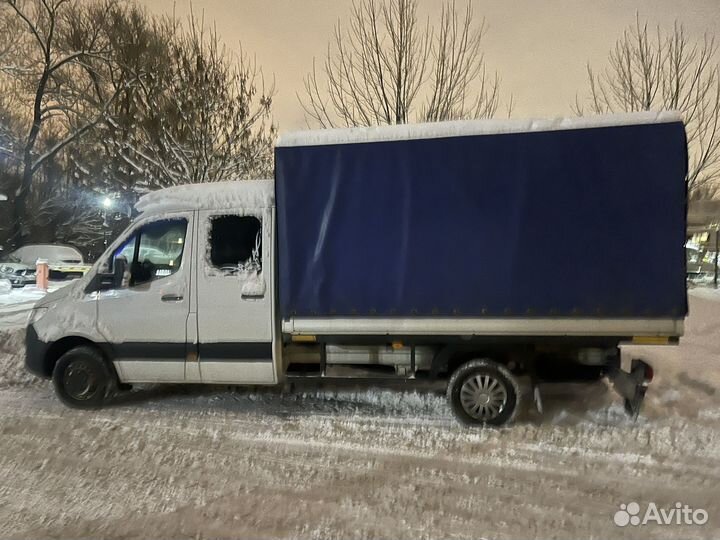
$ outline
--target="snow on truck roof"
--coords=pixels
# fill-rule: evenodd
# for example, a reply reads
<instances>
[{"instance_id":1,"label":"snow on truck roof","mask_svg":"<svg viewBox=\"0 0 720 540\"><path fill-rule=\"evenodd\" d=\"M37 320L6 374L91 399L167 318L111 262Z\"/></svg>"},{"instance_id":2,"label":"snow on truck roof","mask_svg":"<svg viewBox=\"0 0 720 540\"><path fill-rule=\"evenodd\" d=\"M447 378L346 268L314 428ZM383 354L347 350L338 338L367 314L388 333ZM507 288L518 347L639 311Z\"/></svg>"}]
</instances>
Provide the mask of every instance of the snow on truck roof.
<instances>
[{"instance_id":1,"label":"snow on truck roof","mask_svg":"<svg viewBox=\"0 0 720 540\"><path fill-rule=\"evenodd\" d=\"M272 206L274 202L274 195L273 180L265 179L261 180L246 180L180 185L152 192L141 197L135 205L136 210L140 212L156 212L196 209L213 209L264 208Z\"/></svg>"},{"instance_id":2,"label":"snow on truck roof","mask_svg":"<svg viewBox=\"0 0 720 540\"><path fill-rule=\"evenodd\" d=\"M631 125L677 122L682 120L681 113L673 111L654 112L650 111L566 118L538 119L466 120L413 124L299 131L280 135L276 146L281 147L326 145L451 137L464 136L567 130Z\"/></svg>"}]
</instances>

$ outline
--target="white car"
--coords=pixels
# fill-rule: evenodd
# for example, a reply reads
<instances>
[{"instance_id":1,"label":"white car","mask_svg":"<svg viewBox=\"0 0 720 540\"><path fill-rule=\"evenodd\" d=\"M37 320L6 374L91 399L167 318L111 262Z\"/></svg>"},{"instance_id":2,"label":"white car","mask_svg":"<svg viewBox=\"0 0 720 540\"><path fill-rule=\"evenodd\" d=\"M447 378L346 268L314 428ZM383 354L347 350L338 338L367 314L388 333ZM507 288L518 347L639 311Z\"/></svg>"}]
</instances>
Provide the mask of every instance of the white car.
<instances>
[{"instance_id":1,"label":"white car","mask_svg":"<svg viewBox=\"0 0 720 540\"><path fill-rule=\"evenodd\" d=\"M28 275L32 270L33 284L35 280L35 268L38 260L44 260L48 262L49 270L51 279L65 279L81 277L89 270L90 266L85 264L82 254L75 248L67 245L55 244L28 244L17 249L6 256L8 262L4 264L16 274L22 270ZM16 283L10 280L16 286L22 286L27 283Z\"/></svg>"},{"instance_id":2,"label":"white car","mask_svg":"<svg viewBox=\"0 0 720 540\"><path fill-rule=\"evenodd\" d=\"M12 287L18 288L30 284L35 284L36 280L36 271L35 267L24 263L12 253L0 257L0 279L4 279L10 282Z\"/></svg>"}]
</instances>

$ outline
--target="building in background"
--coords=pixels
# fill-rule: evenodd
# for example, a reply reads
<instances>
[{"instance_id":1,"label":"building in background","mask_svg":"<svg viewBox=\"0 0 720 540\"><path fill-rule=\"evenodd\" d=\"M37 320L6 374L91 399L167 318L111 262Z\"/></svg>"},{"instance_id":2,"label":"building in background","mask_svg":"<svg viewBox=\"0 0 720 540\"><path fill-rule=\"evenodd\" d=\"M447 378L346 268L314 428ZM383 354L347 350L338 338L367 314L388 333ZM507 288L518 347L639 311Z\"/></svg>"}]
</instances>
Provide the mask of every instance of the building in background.
<instances>
[{"instance_id":1,"label":"building in background","mask_svg":"<svg viewBox=\"0 0 720 540\"><path fill-rule=\"evenodd\" d=\"M720 226L720 201L716 200L690 201L688 205L686 250L687 256L687 271L688 281L693 284L711 284L718 288L718 263L719 245L718 230Z\"/></svg>"}]
</instances>

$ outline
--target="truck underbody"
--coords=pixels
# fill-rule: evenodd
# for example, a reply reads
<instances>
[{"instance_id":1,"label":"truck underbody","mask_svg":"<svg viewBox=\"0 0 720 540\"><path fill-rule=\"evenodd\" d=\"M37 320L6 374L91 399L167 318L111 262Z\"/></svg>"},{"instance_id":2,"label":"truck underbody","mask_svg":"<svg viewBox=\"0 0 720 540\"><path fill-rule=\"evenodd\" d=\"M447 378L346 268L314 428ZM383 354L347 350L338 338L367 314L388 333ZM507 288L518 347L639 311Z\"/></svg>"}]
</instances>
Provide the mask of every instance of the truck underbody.
<instances>
[{"instance_id":1,"label":"truck underbody","mask_svg":"<svg viewBox=\"0 0 720 540\"><path fill-rule=\"evenodd\" d=\"M632 359L630 371L623 371L622 366L620 344L633 342L633 336L503 336L393 335L284 335L282 354L284 378L290 382L304 380L363 381L367 382L388 381L420 382L424 381L447 380L464 364L480 361L505 368L513 383L517 388L516 379L525 378L529 384L532 397L538 410L542 413L541 384L549 382L591 382L606 376L615 389L624 399L626 411L635 418L639 413L647 386L652 379L652 368L640 359ZM635 342L649 339L654 343L677 343L677 338L654 336L642 338L635 337Z\"/></svg>"}]
</instances>

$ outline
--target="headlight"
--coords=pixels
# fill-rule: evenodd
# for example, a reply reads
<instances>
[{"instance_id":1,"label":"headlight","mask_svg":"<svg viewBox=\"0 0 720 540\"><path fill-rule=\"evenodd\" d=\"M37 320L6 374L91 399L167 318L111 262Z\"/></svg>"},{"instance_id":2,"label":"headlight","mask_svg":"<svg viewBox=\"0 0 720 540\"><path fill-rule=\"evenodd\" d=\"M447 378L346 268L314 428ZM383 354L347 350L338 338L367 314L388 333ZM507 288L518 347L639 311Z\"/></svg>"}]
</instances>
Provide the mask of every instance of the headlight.
<instances>
[{"instance_id":1,"label":"headlight","mask_svg":"<svg viewBox=\"0 0 720 540\"><path fill-rule=\"evenodd\" d=\"M33 308L29 320L29 324L33 324L37 322L47 313L48 309L47 307L36 307L38 308Z\"/></svg>"}]
</instances>

